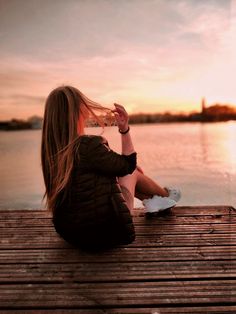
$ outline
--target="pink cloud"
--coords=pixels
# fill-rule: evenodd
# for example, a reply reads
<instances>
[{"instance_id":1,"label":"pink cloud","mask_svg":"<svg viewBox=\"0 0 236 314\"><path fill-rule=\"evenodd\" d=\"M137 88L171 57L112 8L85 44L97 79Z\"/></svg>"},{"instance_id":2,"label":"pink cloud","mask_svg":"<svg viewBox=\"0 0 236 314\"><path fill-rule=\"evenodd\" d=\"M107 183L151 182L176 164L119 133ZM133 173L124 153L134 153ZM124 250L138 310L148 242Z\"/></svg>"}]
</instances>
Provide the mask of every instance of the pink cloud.
<instances>
[{"instance_id":1,"label":"pink cloud","mask_svg":"<svg viewBox=\"0 0 236 314\"><path fill-rule=\"evenodd\" d=\"M235 14L231 14L231 20L228 15L229 11L221 6L212 6L211 2L205 1L197 5L192 1L177 1L175 6L165 1L150 7L140 2L131 14L124 11L122 24L116 14L113 19L104 20L98 16L94 6L89 11L87 6L83 7L84 14L90 12L94 20L87 30L92 37L88 39L83 31L86 25L84 18L76 34L74 30L78 24L77 16L72 13L79 11L79 6L67 7L65 20L70 17L68 25L73 29L72 35L66 39L64 29L60 26L62 37L55 33L54 41L45 35L46 45L38 48L39 53L29 55L21 51L10 54L2 54L0 61L0 79L1 93L0 102L2 117L22 116L30 114L30 107L33 114L43 114L44 100L51 90L61 84L68 84L75 85L91 98L106 105L111 105L114 101L126 104L129 111L159 111L168 109L173 110L192 110L203 96L213 101L228 101L235 102L232 70L235 66ZM111 13L122 13L120 9L104 3L104 10ZM150 9L154 7L158 9L155 14ZM138 18L140 22L136 27L134 23ZM74 39L75 34L79 38L77 43ZM100 33L95 31L96 24L99 29ZM15 37L11 36L12 44ZM35 33L38 28L34 25Z\"/></svg>"}]
</instances>

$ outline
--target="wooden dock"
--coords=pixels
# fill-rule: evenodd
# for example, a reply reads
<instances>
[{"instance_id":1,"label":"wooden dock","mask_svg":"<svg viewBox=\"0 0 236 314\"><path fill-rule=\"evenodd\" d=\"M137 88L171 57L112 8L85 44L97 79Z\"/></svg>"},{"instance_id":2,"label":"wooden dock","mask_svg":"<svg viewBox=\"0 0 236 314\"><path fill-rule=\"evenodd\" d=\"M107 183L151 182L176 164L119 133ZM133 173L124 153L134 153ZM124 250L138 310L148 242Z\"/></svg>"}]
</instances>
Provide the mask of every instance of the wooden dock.
<instances>
[{"instance_id":1,"label":"wooden dock","mask_svg":"<svg viewBox=\"0 0 236 314\"><path fill-rule=\"evenodd\" d=\"M122 313L177 314L188 313L217 314L236 313L236 210L228 206L176 207L169 216L146 219L141 210L135 210L134 216L137 238L132 245L120 247L105 253L90 254L82 252L65 243L55 232L48 213L40 210L2 210L0 217L1 232L0 245L0 313L36 314L41 313L89 314L102 313Z\"/></svg>"}]
</instances>

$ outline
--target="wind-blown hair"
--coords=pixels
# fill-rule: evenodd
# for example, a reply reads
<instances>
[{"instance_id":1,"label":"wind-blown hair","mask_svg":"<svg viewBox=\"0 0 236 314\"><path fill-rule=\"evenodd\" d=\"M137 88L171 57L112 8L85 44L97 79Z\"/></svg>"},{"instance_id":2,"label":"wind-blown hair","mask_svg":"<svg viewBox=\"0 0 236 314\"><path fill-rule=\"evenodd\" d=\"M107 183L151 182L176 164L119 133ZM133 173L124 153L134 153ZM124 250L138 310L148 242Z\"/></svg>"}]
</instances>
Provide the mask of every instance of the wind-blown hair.
<instances>
[{"instance_id":1,"label":"wind-blown hair","mask_svg":"<svg viewBox=\"0 0 236 314\"><path fill-rule=\"evenodd\" d=\"M102 106L95 102L89 99L77 89L71 86L60 86L52 91L49 95L46 100L43 122L41 148L41 163L45 187L45 192L43 196L43 201L46 196L46 206L49 211L54 211L59 201L62 201L68 194L70 186L70 180L75 159L79 157L75 153L75 148L78 147L78 139L80 135L80 128L79 121L83 121L91 117L96 123L104 128L105 124L103 117L106 115L111 117L111 110ZM96 112L100 112L100 117Z\"/></svg>"}]
</instances>

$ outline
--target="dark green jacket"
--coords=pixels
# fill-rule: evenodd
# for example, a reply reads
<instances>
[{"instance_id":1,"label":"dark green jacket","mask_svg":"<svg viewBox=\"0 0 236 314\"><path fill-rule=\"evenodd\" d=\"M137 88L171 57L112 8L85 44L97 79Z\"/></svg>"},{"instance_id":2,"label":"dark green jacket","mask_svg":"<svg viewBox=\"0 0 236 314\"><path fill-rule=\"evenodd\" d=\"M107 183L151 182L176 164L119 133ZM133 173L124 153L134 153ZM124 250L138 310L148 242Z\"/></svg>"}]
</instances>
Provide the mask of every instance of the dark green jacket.
<instances>
[{"instance_id":1,"label":"dark green jacket","mask_svg":"<svg viewBox=\"0 0 236 314\"><path fill-rule=\"evenodd\" d=\"M79 138L75 149L76 159L70 182L70 192L62 203L58 197L58 205L54 212L53 221L57 232L67 241L81 248L94 250L112 247L121 244L128 244L135 240L135 231L131 215L124 198L116 177L124 176L133 172L136 167L136 152L128 156L118 154L110 149L106 139L100 136L92 136L84 135Z\"/></svg>"}]
</instances>

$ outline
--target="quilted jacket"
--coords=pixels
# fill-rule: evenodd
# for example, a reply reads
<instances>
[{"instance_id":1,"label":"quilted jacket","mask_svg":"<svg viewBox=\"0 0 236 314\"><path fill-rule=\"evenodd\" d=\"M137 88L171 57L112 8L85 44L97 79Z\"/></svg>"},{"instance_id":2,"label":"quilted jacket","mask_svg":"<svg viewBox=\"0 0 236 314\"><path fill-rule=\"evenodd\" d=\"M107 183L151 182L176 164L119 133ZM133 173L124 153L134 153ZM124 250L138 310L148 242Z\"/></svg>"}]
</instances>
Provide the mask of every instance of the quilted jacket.
<instances>
[{"instance_id":1,"label":"quilted jacket","mask_svg":"<svg viewBox=\"0 0 236 314\"><path fill-rule=\"evenodd\" d=\"M118 154L110 149L107 140L100 136L83 135L78 138L78 142L75 149L76 159L69 184L70 184L69 194L61 202L60 195L53 216L53 221L56 231L67 241L83 249L94 250L98 250L115 246L121 244L128 244L135 240L135 232L132 218L118 183L117 177L124 176L133 172L136 167L136 153L127 156Z\"/></svg>"}]
</instances>

